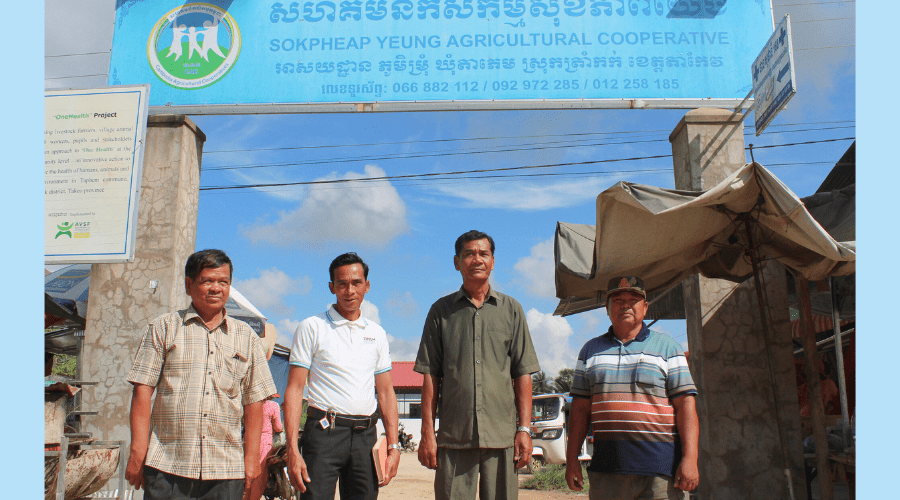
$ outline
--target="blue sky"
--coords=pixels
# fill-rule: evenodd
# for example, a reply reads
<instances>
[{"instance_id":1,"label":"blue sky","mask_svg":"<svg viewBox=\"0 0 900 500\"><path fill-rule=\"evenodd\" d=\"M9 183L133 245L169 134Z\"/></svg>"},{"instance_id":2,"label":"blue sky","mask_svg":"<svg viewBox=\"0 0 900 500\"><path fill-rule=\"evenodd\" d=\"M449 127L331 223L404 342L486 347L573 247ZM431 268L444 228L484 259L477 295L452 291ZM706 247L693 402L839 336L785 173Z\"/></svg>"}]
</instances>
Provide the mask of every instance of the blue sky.
<instances>
[{"instance_id":1,"label":"blue sky","mask_svg":"<svg viewBox=\"0 0 900 500\"><path fill-rule=\"evenodd\" d=\"M674 188L671 158L650 159L538 169L524 172L555 175L539 177L417 179L252 189L205 190L212 187L391 176L671 155L668 136L685 110L568 110L218 116L192 116L208 138L204 148L196 248L223 248L235 262L234 285L278 327L280 344L288 345L299 320L324 310L330 302L327 268L333 256L355 250L370 264L371 288L364 311L389 332L393 360L413 360L430 303L459 287L460 279L452 264L454 238L472 228L490 233L498 244L492 286L522 302L542 366L551 374L573 365L577 351L586 340L605 331L610 324L602 310L562 318L551 315L557 303L553 282L553 236L556 222L594 223L594 200L601 191L621 180ZM852 140L789 146L783 144L855 137L855 15L853 2L834 2L810 6L775 7L776 22L788 12L792 18L798 93L761 138L753 137L753 113L746 120L747 142L756 145L755 160L767 166L800 197L812 194ZM115 12L113 1L46 1L45 84L49 87L90 87L105 85ZM684 321L660 321L654 327L687 346Z\"/></svg>"},{"instance_id":2,"label":"blue sky","mask_svg":"<svg viewBox=\"0 0 900 500\"><path fill-rule=\"evenodd\" d=\"M855 19L856 2L782 0L775 4L807 4L774 9L777 20L787 11L792 16L799 93L773 123L772 131L814 128L810 125L776 126L820 122L859 123L860 198L858 221L860 252L857 324L868 340L859 343L859 445L858 492L876 495L891 472L890 452L893 405L883 397L885 380L890 380L881 355L900 349L888 313L892 308L890 286L898 281L896 266L887 265L895 255L892 217L878 210L892 201L898 178L893 149L896 139L891 90L896 74L891 37L900 8L892 2L860 2L858 35ZM238 198L257 195L201 195L198 246L224 246L237 259L238 279L247 282L264 277L263 270L278 269L303 293L283 294L280 301L292 311L278 313L279 305L263 307L275 322L298 319L322 310L329 301L324 270L334 253L354 248L374 264L372 300L383 324L397 338L414 345L426 307L441 294L452 290L460 283L451 266L451 243L457 234L474 226L494 233L500 246L495 274L497 286L521 300L525 308L547 315L555 301L527 290L525 276L514 265L532 254L532 248L551 239L555 220L591 223L592 201L579 200L576 205L530 212L489 207L461 208L463 201L419 186L394 186L408 211L409 231L378 249L330 241L324 248L294 250L267 245L254 248L234 220L213 216L217 208L232 213L231 205L241 205L259 215L247 216L249 226L259 218L272 221L298 205L266 195L254 199L263 210ZM7 19L16 19L2 33L15 79L8 76L3 88L16 96L7 101L8 119L3 141L9 186L2 200L9 235L15 235L11 257L21 264L8 267L8 282L14 284L4 295L21 314L7 318L7 332L36 332L40 302L23 298L39 296L43 274L41 204L42 169L19 167L42 164L42 87L96 87L105 85L115 2L108 0L48 0L42 3L24 2L8 5ZM218 118L196 119L210 138L206 151L237 149L231 142L242 136L241 148L257 148L256 143L286 141L284 131L321 137L313 122L336 132L320 144L349 144L342 137L374 137L378 142L414 140L429 136L448 138L498 137L594 131L660 131L656 137L663 140L683 113L679 111L592 111L588 112L478 113ZM848 144L844 142L756 150L756 157L762 164L823 162L771 169L797 194L810 195ZM21 463L39 463L40 393L28 382L8 385L5 398L20 404L21 411L8 413L3 422L26 429L9 440ZM40 380L41 337L25 335L23 344L11 343L13 355L1 368L6 380ZM855 136L854 129L773 134L746 141L761 145ZM4 469L5 491L29 492L40 485L40 469L32 466ZM572 331L565 346L574 350L581 341L576 335L595 334L608 326L603 319L580 315L566 319ZM309 178L365 172L363 163L321 166ZM439 170L423 159L407 164L371 162L386 172ZM448 165L473 169L489 155L444 157ZM624 145L580 152L598 159L625 156ZM626 179L661 186L671 185L670 173ZM418 319L401 320L399 312L388 315L389 305L407 303ZM670 322L661 326L683 340L684 323ZM631 146L642 152L669 151L663 143ZM203 185L230 182L204 172ZM33 21L45 15L43 44ZM542 264L540 245L531 263ZM214 166L215 155L209 153L206 166ZM87 56L47 57L88 52ZM391 290L403 292L391 303ZM617 180L610 177L598 191ZM336 156L355 153L336 150ZM408 291L414 300L402 301Z\"/></svg>"}]
</instances>

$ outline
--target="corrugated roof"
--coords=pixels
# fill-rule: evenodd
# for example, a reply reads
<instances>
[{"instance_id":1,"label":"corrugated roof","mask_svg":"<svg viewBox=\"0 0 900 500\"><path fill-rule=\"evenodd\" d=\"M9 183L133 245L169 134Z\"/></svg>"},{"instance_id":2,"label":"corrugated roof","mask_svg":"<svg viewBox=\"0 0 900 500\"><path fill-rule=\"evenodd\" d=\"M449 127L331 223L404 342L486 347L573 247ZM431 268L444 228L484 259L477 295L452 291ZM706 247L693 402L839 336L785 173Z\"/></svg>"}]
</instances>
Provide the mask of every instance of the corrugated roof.
<instances>
[{"instance_id":1,"label":"corrugated roof","mask_svg":"<svg viewBox=\"0 0 900 500\"><path fill-rule=\"evenodd\" d=\"M394 388L421 388L423 381L423 375L413 371L414 362L410 361L396 361L392 363L391 376Z\"/></svg>"}]
</instances>

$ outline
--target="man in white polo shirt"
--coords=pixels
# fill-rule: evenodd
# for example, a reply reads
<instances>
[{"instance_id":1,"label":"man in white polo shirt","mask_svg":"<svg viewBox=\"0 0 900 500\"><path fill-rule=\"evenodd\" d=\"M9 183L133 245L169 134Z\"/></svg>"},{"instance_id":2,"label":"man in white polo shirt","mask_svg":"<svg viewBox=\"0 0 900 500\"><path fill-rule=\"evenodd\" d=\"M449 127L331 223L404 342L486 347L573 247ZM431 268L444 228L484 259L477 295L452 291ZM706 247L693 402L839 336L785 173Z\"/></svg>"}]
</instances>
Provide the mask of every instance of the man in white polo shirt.
<instances>
[{"instance_id":1,"label":"man in white polo shirt","mask_svg":"<svg viewBox=\"0 0 900 500\"><path fill-rule=\"evenodd\" d=\"M330 290L336 297L336 302L325 313L305 319L295 333L291 351L289 377L284 406L287 433L289 474L292 483L304 500L333 499L338 480L341 499L377 499L379 486L386 486L396 474L400 456L398 440L398 410L390 372L391 364L386 333L380 326L362 317L360 307L369 288L368 267L356 253L346 253L336 258L330 265ZM379 406L389 444L388 459L383 481L378 484L371 451L377 439L376 424ZM297 446L304 385L309 384L307 420L304 429L302 446Z\"/></svg>"}]
</instances>

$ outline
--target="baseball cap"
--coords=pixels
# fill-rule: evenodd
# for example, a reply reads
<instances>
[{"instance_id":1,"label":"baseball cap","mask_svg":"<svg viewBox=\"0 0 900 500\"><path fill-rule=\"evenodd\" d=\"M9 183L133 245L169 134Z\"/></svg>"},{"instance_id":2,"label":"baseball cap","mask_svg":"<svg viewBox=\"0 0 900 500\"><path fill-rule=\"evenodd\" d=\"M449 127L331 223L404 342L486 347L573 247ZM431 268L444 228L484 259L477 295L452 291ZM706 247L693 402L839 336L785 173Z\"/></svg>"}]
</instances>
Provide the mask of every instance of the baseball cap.
<instances>
[{"instance_id":1,"label":"baseball cap","mask_svg":"<svg viewBox=\"0 0 900 500\"><path fill-rule=\"evenodd\" d=\"M607 298L616 293L627 291L630 291L642 295L646 301L646 293L642 279L635 276L621 276L619 277L614 277L609 281L607 289Z\"/></svg>"}]
</instances>

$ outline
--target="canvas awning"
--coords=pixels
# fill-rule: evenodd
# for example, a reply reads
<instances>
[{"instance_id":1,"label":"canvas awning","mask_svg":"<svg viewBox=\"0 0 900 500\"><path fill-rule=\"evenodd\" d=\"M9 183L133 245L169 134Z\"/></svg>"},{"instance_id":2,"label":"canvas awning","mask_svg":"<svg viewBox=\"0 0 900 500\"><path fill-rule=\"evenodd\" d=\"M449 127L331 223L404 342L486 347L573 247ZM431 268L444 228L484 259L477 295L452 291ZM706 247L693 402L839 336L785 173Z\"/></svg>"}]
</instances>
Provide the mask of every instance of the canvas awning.
<instances>
[{"instance_id":1,"label":"canvas awning","mask_svg":"<svg viewBox=\"0 0 900 500\"><path fill-rule=\"evenodd\" d=\"M710 190L697 192L673 190L621 181L600 194L597 199L596 226L558 223L555 245L557 295L561 300L555 314L566 315L601 307L605 304L605 289L610 278L622 275L641 276L652 298L676 286L685 278L696 273L709 277L741 282L753 273L749 257L750 239L763 260L776 259L808 280L819 280L829 276L852 274L855 270L855 241L838 242L828 234L807 210L801 200L764 167L756 163L748 163Z\"/></svg>"},{"instance_id":2,"label":"canvas awning","mask_svg":"<svg viewBox=\"0 0 900 500\"><path fill-rule=\"evenodd\" d=\"M45 275L45 329L53 327L58 328L51 332L45 332L45 350L62 354L71 354L75 351L77 344L75 336L82 334L85 326L85 318L87 311L91 269L91 264L77 264L64 267ZM266 317L232 285L226 307L229 315L248 323L260 337L265 338ZM273 327L273 339L276 334Z\"/></svg>"}]
</instances>

